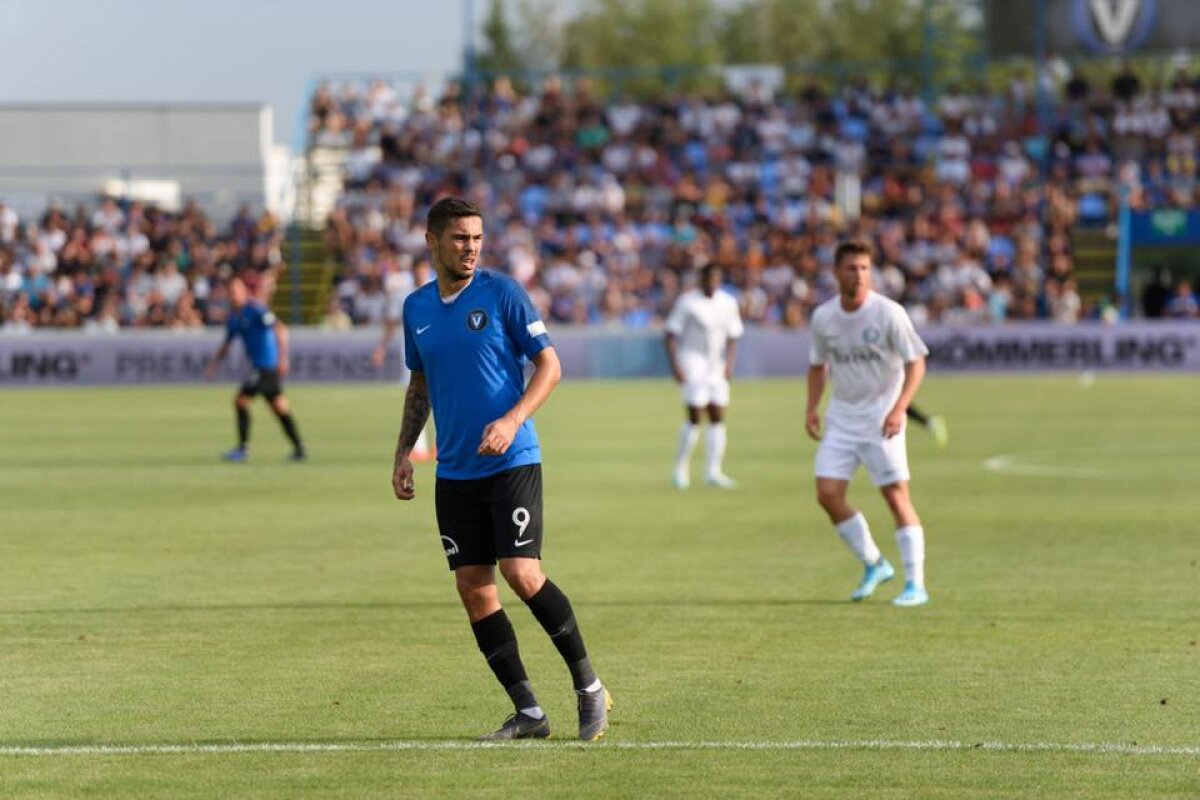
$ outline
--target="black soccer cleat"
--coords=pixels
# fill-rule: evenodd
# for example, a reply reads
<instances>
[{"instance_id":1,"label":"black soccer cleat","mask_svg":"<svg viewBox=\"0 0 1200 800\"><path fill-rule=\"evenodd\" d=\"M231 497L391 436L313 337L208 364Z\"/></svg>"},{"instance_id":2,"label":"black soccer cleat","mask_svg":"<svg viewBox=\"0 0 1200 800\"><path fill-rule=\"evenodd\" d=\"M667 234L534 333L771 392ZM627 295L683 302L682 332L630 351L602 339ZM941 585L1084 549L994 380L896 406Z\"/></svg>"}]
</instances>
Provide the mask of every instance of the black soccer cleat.
<instances>
[{"instance_id":1,"label":"black soccer cleat","mask_svg":"<svg viewBox=\"0 0 1200 800\"><path fill-rule=\"evenodd\" d=\"M602 687L592 692L577 690L579 721L579 739L583 741L595 741L601 739L608 727L608 713L613 706L613 700L606 687Z\"/></svg>"},{"instance_id":2,"label":"black soccer cleat","mask_svg":"<svg viewBox=\"0 0 1200 800\"><path fill-rule=\"evenodd\" d=\"M543 739L550 737L550 727L548 717L544 716L540 719L536 719L518 711L506 719L504 723L498 730L480 737L480 741L496 741L526 739Z\"/></svg>"}]
</instances>

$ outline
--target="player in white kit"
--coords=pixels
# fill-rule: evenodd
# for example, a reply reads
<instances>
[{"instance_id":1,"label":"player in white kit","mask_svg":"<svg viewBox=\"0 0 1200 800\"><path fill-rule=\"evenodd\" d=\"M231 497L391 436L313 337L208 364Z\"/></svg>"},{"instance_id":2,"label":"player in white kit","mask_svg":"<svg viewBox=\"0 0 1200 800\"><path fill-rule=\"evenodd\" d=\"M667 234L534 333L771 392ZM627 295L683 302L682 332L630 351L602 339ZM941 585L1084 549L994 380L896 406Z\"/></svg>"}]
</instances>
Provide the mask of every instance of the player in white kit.
<instances>
[{"instance_id":1,"label":"player in white kit","mask_svg":"<svg viewBox=\"0 0 1200 800\"><path fill-rule=\"evenodd\" d=\"M730 399L730 380L733 374L737 339L745 332L735 297L720 289L723 278L721 269L712 263L701 269L700 287L686 292L677 299L666 321L666 347L674 378L681 385L687 418L680 432L673 482L678 489L686 489L690 484L690 456L699 437L702 412L707 411L709 423L707 434L705 480L708 485L726 489L735 488L737 483L724 474L722 464L727 438L723 415Z\"/></svg>"},{"instance_id":2,"label":"player in white kit","mask_svg":"<svg viewBox=\"0 0 1200 800\"><path fill-rule=\"evenodd\" d=\"M864 578L850 598L856 601L869 597L879 585L895 576L895 571L876 545L864 516L846 501L848 484L859 464L863 464L891 510L896 528L896 537L906 575L904 591L892 601L896 606L916 606L929 602L924 579L924 531L909 494L909 474L905 441L906 412L924 376L927 350L902 306L871 289L871 248L863 242L851 241L838 245L833 266L840 294L819 306L812 316L806 423L807 434L820 442L815 459L817 498L845 542L865 566ZM818 409L828 377L833 381L833 394L825 414L824 426Z\"/></svg>"}]
</instances>

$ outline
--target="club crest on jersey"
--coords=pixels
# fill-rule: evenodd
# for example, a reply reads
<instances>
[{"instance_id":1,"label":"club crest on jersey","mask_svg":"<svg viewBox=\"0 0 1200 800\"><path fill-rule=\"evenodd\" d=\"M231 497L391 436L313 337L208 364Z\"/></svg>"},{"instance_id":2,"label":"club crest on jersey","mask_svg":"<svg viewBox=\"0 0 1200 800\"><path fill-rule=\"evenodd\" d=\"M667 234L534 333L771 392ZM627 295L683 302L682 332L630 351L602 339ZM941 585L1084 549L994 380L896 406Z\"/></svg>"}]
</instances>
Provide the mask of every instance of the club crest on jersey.
<instances>
[{"instance_id":1,"label":"club crest on jersey","mask_svg":"<svg viewBox=\"0 0 1200 800\"><path fill-rule=\"evenodd\" d=\"M881 337L881 333L879 329L873 326L870 326L863 330L862 337L864 342L868 344L873 344L879 341Z\"/></svg>"},{"instance_id":2,"label":"club crest on jersey","mask_svg":"<svg viewBox=\"0 0 1200 800\"><path fill-rule=\"evenodd\" d=\"M479 331L486 327L488 320L488 315L483 309L477 309L469 312L467 316L467 325L470 330L475 331Z\"/></svg>"}]
</instances>

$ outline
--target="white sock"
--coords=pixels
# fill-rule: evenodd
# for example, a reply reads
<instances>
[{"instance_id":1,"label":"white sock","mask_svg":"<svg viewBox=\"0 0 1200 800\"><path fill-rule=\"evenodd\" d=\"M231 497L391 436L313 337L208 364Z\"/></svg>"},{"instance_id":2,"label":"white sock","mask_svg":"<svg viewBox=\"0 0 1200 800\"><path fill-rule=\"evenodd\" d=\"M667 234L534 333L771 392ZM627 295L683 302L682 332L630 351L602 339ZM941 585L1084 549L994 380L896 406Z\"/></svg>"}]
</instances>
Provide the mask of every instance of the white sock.
<instances>
[{"instance_id":1,"label":"white sock","mask_svg":"<svg viewBox=\"0 0 1200 800\"><path fill-rule=\"evenodd\" d=\"M593 683L581 690L588 693L592 693L600 690L603 686L599 678L597 678Z\"/></svg>"},{"instance_id":2,"label":"white sock","mask_svg":"<svg viewBox=\"0 0 1200 800\"><path fill-rule=\"evenodd\" d=\"M911 582L917 586L923 587L925 582L924 570L925 546L923 526L918 525L902 527L896 531L895 535L899 547L907 581Z\"/></svg>"},{"instance_id":3,"label":"white sock","mask_svg":"<svg viewBox=\"0 0 1200 800\"><path fill-rule=\"evenodd\" d=\"M706 474L710 477L715 477L722 474L722 463L727 441L726 426L722 423L710 423L707 431L706 444Z\"/></svg>"},{"instance_id":4,"label":"white sock","mask_svg":"<svg viewBox=\"0 0 1200 800\"><path fill-rule=\"evenodd\" d=\"M699 438L699 430L698 426L685 422L680 432L678 449L676 463L676 470L682 472L686 472L688 468L688 464L693 450Z\"/></svg>"},{"instance_id":5,"label":"white sock","mask_svg":"<svg viewBox=\"0 0 1200 800\"><path fill-rule=\"evenodd\" d=\"M839 535L856 556L866 565L876 564L881 557L881 553L871 535L867 521L861 512L857 512L852 517L839 523L835 526Z\"/></svg>"},{"instance_id":6,"label":"white sock","mask_svg":"<svg viewBox=\"0 0 1200 800\"><path fill-rule=\"evenodd\" d=\"M543 709L539 706L535 706L531 707L518 709L521 713L534 719L542 719L545 715Z\"/></svg>"}]
</instances>

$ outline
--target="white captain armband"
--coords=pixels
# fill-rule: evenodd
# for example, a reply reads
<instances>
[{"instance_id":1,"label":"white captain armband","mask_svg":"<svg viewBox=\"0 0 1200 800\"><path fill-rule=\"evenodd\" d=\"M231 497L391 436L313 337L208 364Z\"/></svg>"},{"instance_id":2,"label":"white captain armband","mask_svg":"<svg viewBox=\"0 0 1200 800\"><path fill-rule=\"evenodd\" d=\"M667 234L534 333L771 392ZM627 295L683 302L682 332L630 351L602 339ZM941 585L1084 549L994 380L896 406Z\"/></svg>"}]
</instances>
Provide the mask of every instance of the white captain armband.
<instances>
[{"instance_id":1,"label":"white captain armband","mask_svg":"<svg viewBox=\"0 0 1200 800\"><path fill-rule=\"evenodd\" d=\"M526 325L528 334L532 337L535 337L548 334L546 326L542 320L537 320Z\"/></svg>"}]
</instances>

